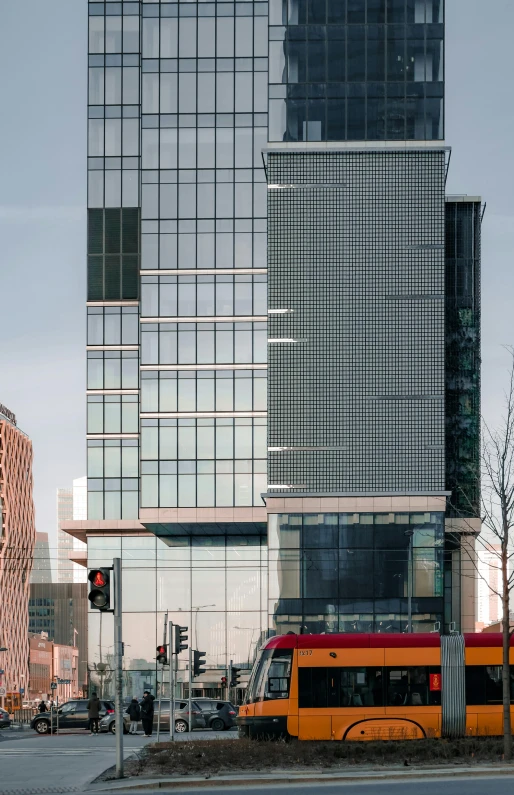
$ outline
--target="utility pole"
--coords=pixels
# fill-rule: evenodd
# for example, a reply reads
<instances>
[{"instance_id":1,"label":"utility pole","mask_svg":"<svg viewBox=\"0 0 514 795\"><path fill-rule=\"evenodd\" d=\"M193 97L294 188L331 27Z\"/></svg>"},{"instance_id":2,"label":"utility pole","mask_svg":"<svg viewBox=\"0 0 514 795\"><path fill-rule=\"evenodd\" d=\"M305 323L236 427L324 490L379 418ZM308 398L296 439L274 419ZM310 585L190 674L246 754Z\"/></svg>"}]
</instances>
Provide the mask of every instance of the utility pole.
<instances>
[{"instance_id":1,"label":"utility pole","mask_svg":"<svg viewBox=\"0 0 514 795\"><path fill-rule=\"evenodd\" d=\"M193 729L192 703L192 682L193 678L192 673L192 659L193 655L192 650L190 645L189 650L189 683L188 698L189 722L188 726L189 728L189 732L192 733Z\"/></svg>"},{"instance_id":2,"label":"utility pole","mask_svg":"<svg viewBox=\"0 0 514 795\"><path fill-rule=\"evenodd\" d=\"M123 654L122 633L122 594L121 571L121 558L113 558L113 564L115 599L114 604L114 642L115 664L115 698L116 754L116 779L124 778L123 761L123 723L122 700L123 679L122 676L122 658Z\"/></svg>"},{"instance_id":3,"label":"utility pole","mask_svg":"<svg viewBox=\"0 0 514 795\"><path fill-rule=\"evenodd\" d=\"M173 622L169 621L169 627L170 653L169 657L170 667L170 727L169 731L170 741L174 742L175 724L174 716L175 710L175 670L174 665L175 639L173 633Z\"/></svg>"}]
</instances>

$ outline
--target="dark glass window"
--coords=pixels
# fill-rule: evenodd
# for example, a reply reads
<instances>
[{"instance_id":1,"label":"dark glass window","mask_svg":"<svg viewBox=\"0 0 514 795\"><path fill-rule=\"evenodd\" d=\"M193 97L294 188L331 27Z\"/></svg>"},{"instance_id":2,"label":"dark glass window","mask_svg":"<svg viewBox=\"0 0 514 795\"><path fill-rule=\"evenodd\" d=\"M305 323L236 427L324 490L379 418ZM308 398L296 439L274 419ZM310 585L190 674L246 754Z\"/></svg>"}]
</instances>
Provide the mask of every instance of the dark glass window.
<instances>
[{"instance_id":1,"label":"dark glass window","mask_svg":"<svg viewBox=\"0 0 514 795\"><path fill-rule=\"evenodd\" d=\"M466 666L466 703L469 705L501 705L503 695L502 672L502 666ZM511 672L510 679L511 703L514 703L514 672Z\"/></svg>"},{"instance_id":2,"label":"dark glass window","mask_svg":"<svg viewBox=\"0 0 514 795\"><path fill-rule=\"evenodd\" d=\"M139 208L117 208L101 210L91 208L88 212L88 300L137 300L139 296L139 227L140 221Z\"/></svg>"},{"instance_id":3,"label":"dark glass window","mask_svg":"<svg viewBox=\"0 0 514 795\"><path fill-rule=\"evenodd\" d=\"M366 667L340 668L336 667L299 667L299 708L378 707L382 706L413 707L441 705L441 689L431 689L432 684L431 675L438 674L440 683L440 668L420 666L401 669Z\"/></svg>"}]
</instances>

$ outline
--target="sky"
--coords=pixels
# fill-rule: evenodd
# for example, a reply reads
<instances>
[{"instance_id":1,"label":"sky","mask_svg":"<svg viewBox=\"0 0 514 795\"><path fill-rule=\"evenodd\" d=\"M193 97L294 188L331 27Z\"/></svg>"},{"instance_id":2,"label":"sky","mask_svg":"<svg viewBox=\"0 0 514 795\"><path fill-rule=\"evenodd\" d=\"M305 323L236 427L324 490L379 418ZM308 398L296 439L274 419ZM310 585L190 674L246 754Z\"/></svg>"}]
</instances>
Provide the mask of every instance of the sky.
<instances>
[{"instance_id":1,"label":"sky","mask_svg":"<svg viewBox=\"0 0 514 795\"><path fill-rule=\"evenodd\" d=\"M87 0L0 0L0 57L2 120L0 127L0 401L17 415L19 426L31 437L34 447L34 490L37 530L50 533L51 547L56 545L56 488L71 486L72 479L85 475L85 394L86 158ZM483 229L482 274L483 371L483 415L493 423L501 411L508 359L504 346L514 344L513 311L514 281L514 171L512 79L512 31L514 27L514 3L510 0L446 0L446 143L453 148L447 188L449 194L481 195L487 203Z\"/></svg>"}]
</instances>

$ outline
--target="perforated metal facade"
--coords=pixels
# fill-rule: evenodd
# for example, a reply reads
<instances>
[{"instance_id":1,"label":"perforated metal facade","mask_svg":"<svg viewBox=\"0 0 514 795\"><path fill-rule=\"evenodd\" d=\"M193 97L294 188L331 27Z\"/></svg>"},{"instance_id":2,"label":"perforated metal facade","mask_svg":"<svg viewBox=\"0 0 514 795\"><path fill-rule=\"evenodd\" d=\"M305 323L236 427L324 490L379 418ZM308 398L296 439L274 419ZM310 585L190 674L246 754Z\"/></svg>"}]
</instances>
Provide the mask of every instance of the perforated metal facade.
<instances>
[{"instance_id":1,"label":"perforated metal facade","mask_svg":"<svg viewBox=\"0 0 514 795\"><path fill-rule=\"evenodd\" d=\"M443 150L398 151L390 152L270 152L268 156L269 393L268 480L270 493L316 493L384 493L443 492L445 483L445 440L444 209L445 155Z\"/></svg>"}]
</instances>

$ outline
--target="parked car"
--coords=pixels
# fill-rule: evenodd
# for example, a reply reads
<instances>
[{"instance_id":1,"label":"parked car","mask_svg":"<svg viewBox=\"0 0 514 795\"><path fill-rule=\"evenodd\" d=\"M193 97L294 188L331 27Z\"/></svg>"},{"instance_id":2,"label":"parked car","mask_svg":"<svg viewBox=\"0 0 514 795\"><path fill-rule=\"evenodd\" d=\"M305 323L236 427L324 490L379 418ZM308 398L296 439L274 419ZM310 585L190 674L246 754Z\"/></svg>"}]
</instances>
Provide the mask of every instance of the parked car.
<instances>
[{"instance_id":1,"label":"parked car","mask_svg":"<svg viewBox=\"0 0 514 795\"><path fill-rule=\"evenodd\" d=\"M200 708L205 718L206 726L216 731L226 730L236 726L236 720L238 709L230 702L204 698L196 698L195 702Z\"/></svg>"},{"instance_id":2,"label":"parked car","mask_svg":"<svg viewBox=\"0 0 514 795\"><path fill-rule=\"evenodd\" d=\"M58 710L54 710L53 717L54 730L57 724L57 712L59 719L59 729L88 729L89 725L88 710L87 709L88 699L74 699L59 706ZM40 734L44 734L49 733L51 722L51 714L48 712L37 714L32 720L30 726ZM100 719L109 714L114 713L114 703L109 700L101 700Z\"/></svg>"},{"instance_id":3,"label":"parked car","mask_svg":"<svg viewBox=\"0 0 514 795\"><path fill-rule=\"evenodd\" d=\"M175 704L175 730L180 733L189 731L189 709L188 702L183 700L177 700ZM201 729L206 727L206 722L202 711L194 699L192 703L192 729ZM164 733L169 732L170 726L170 699L163 699L161 706L161 718L160 725L161 729ZM109 731L114 734L116 730L115 723L115 713L105 715L99 724L100 731ZM154 702L154 719L153 726L154 730L157 728L159 704L157 699ZM124 712L124 733L127 733L130 723L130 717Z\"/></svg>"},{"instance_id":4,"label":"parked car","mask_svg":"<svg viewBox=\"0 0 514 795\"><path fill-rule=\"evenodd\" d=\"M10 727L11 723L11 720L9 714L5 709L1 708L0 709L0 729L2 728L6 728Z\"/></svg>"}]
</instances>

